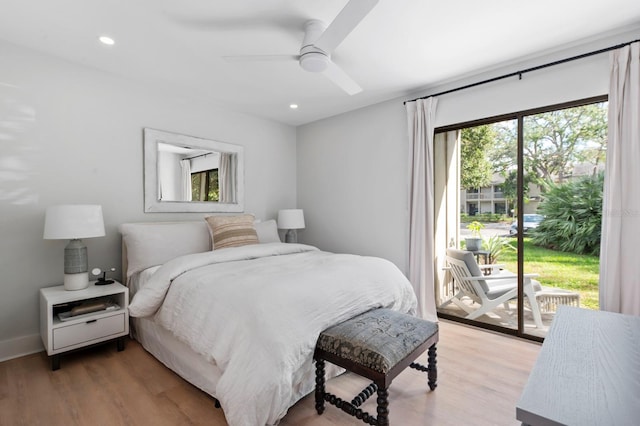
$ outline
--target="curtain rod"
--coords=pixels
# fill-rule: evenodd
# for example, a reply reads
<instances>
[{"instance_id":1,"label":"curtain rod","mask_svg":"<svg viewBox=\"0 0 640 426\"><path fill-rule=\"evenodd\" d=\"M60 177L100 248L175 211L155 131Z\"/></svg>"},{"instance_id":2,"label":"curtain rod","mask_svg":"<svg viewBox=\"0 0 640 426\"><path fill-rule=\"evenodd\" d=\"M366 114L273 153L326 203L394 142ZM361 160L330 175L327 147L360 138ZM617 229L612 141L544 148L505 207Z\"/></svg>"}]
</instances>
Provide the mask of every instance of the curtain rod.
<instances>
[{"instance_id":1,"label":"curtain rod","mask_svg":"<svg viewBox=\"0 0 640 426\"><path fill-rule=\"evenodd\" d=\"M408 101L404 101L403 104L416 101L420 99L426 99L430 97L440 96L478 86L504 79L517 76L521 79L523 74L557 65L592 56L627 46L633 43L640 41L640 39L636 39L636 40L619 44L590 52L544 64L518 71L495 77L474 83L432 94L417 98Z\"/></svg>"},{"instance_id":2,"label":"curtain rod","mask_svg":"<svg viewBox=\"0 0 640 426\"><path fill-rule=\"evenodd\" d=\"M201 157L214 154L212 152L208 152L206 153L190 157L183 158L189 160L190 160Z\"/></svg>"}]
</instances>

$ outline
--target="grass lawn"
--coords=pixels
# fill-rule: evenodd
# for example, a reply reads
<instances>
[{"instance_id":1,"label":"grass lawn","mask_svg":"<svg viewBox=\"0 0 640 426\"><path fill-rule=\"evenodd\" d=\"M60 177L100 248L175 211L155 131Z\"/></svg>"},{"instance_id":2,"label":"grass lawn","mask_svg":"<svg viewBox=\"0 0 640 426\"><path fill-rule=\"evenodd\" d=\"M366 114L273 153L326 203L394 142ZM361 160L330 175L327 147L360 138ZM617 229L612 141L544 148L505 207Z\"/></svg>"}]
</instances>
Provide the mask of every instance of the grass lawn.
<instances>
[{"instance_id":1,"label":"grass lawn","mask_svg":"<svg viewBox=\"0 0 640 426\"><path fill-rule=\"evenodd\" d=\"M536 273L540 275L537 279L543 286L554 287L580 292L580 306L592 309L599 309L599 292L598 288L599 274L599 257L567 253L543 248L533 245L529 238L524 238L524 273ZM515 251L505 251L496 263L505 264L510 271L517 271L517 255ZM516 245L515 238L511 244Z\"/></svg>"}]
</instances>

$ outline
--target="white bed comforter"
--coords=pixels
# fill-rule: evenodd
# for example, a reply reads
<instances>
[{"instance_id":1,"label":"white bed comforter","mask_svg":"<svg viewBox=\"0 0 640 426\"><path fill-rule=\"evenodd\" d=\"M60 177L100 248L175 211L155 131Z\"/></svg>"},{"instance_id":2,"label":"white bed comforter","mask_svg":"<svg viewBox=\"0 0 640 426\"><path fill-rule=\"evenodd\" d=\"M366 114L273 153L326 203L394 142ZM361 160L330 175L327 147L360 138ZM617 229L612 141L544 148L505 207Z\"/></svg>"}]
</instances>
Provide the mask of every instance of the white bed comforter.
<instances>
[{"instance_id":1,"label":"white bed comforter","mask_svg":"<svg viewBox=\"0 0 640 426\"><path fill-rule=\"evenodd\" d=\"M286 413L289 407L314 388L312 355L319 333L330 326L376 307L385 307L409 313L415 313L416 299L412 287L398 268L390 262L379 258L327 253L307 245L271 243L239 247L180 257L164 264L135 296L130 306L130 313L133 317L155 315L155 320L189 345L193 350L214 361L222 372L215 392L231 426L253 426L277 423Z\"/></svg>"}]
</instances>

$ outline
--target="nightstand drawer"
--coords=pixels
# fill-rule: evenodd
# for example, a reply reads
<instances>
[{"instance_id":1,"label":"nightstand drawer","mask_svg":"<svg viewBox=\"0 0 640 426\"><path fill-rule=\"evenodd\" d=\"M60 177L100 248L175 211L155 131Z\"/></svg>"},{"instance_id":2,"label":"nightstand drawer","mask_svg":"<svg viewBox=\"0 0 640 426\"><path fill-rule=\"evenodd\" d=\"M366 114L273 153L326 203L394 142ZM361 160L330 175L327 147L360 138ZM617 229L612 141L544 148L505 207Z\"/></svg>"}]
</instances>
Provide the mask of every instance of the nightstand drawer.
<instances>
[{"instance_id":1,"label":"nightstand drawer","mask_svg":"<svg viewBox=\"0 0 640 426\"><path fill-rule=\"evenodd\" d=\"M89 344L94 340L99 340L103 338L125 332L125 325L126 317L124 312L118 314L93 320L89 319L85 322L64 327L57 328L53 330L53 350L58 350L70 346L83 343Z\"/></svg>"}]
</instances>

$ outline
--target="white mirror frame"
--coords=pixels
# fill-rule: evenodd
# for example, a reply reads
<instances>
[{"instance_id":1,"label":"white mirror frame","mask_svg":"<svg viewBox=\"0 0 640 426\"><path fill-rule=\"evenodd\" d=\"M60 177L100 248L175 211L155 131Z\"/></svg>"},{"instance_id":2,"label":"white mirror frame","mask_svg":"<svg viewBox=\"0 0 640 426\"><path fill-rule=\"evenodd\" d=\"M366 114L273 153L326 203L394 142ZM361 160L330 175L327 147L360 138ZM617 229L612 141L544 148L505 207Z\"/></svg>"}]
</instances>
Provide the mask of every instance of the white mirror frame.
<instances>
[{"instance_id":1,"label":"white mirror frame","mask_svg":"<svg viewBox=\"0 0 640 426\"><path fill-rule=\"evenodd\" d=\"M200 138L167 132L148 128L144 128L144 204L145 212L244 212L244 147L237 145ZM194 148L222 152L235 153L237 157L237 203L228 203L192 201L168 201L158 200L158 143L164 143L189 148Z\"/></svg>"}]
</instances>

